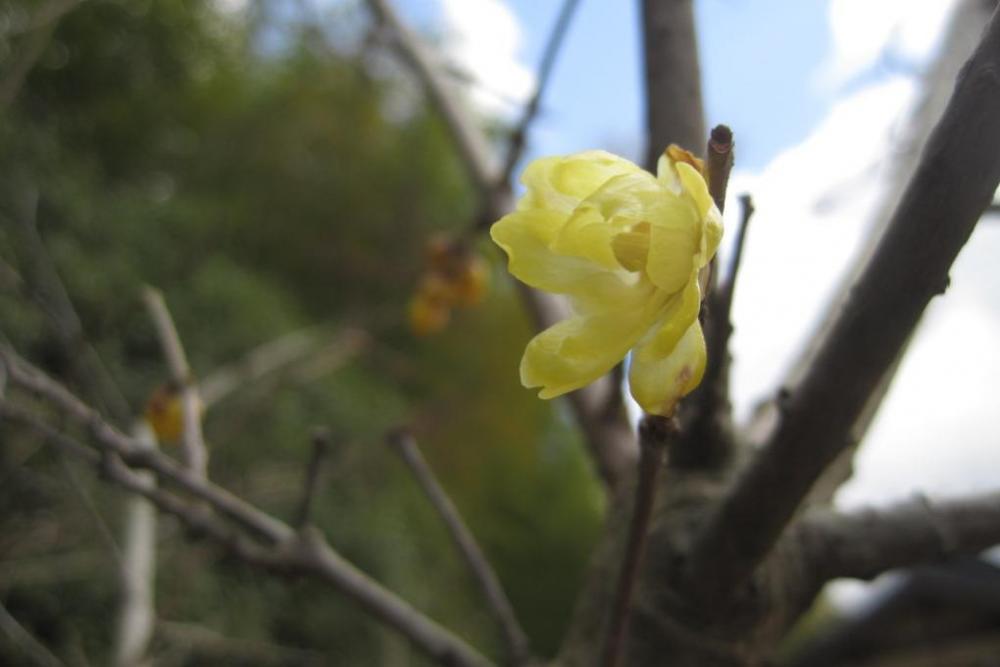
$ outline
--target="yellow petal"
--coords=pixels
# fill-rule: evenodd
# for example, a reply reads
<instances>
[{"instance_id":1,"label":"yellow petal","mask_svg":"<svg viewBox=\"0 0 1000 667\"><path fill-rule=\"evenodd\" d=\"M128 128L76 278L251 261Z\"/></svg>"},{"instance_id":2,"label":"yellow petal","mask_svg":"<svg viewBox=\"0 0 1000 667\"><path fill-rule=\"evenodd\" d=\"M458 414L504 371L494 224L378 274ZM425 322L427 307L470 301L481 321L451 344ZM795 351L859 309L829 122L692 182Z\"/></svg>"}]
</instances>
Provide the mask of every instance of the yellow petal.
<instances>
[{"instance_id":1,"label":"yellow petal","mask_svg":"<svg viewBox=\"0 0 1000 667\"><path fill-rule=\"evenodd\" d=\"M529 342L520 366L521 383L526 387L542 387L539 396L544 399L552 398L584 386L605 374L622 358L642 332L626 326L618 319L598 316L577 316L560 322L539 334ZM568 349L574 350L574 354L569 353Z\"/></svg>"},{"instance_id":2,"label":"yellow petal","mask_svg":"<svg viewBox=\"0 0 1000 667\"><path fill-rule=\"evenodd\" d=\"M674 347L668 354L662 355L653 343L656 337L648 344L638 346L633 352L629 374L629 387L633 396L646 413L668 416L672 415L679 400L695 388L701 381L705 370L706 354L704 339L699 322L695 319Z\"/></svg>"},{"instance_id":3,"label":"yellow petal","mask_svg":"<svg viewBox=\"0 0 1000 667\"><path fill-rule=\"evenodd\" d=\"M611 178L578 206L557 235L552 246L556 252L589 259L611 270L622 268L613 250L613 239L619 233L647 219L663 207L664 190L650 174L640 170Z\"/></svg>"},{"instance_id":4,"label":"yellow petal","mask_svg":"<svg viewBox=\"0 0 1000 667\"><path fill-rule=\"evenodd\" d=\"M653 220L650 231L650 244L646 270L651 281L662 290L672 294L683 288L698 260L702 242L701 223L692 205L683 199L671 196L669 200L670 205L663 214Z\"/></svg>"},{"instance_id":5,"label":"yellow petal","mask_svg":"<svg viewBox=\"0 0 1000 667\"><path fill-rule=\"evenodd\" d=\"M639 167L629 161L604 151L587 151L566 156L560 156L538 159L529 164L522 175L521 181L527 188L527 193L518 203L518 209L543 208L568 213L574 210L582 200L589 196L609 180L618 175L640 171Z\"/></svg>"},{"instance_id":6,"label":"yellow petal","mask_svg":"<svg viewBox=\"0 0 1000 667\"><path fill-rule=\"evenodd\" d=\"M648 286L638 286L634 292L646 292L638 307L627 305L588 315L578 315L562 321L542 332L529 342L520 365L521 382L526 387L541 387L540 398L552 398L586 385L608 372L647 331L658 318L664 302L662 294Z\"/></svg>"},{"instance_id":7,"label":"yellow petal","mask_svg":"<svg viewBox=\"0 0 1000 667\"><path fill-rule=\"evenodd\" d=\"M701 302L701 291L698 278L698 272L694 272L682 291L670 299L658 322L648 336L641 340L639 345L648 348L644 354L659 358L670 354L698 316Z\"/></svg>"}]
</instances>

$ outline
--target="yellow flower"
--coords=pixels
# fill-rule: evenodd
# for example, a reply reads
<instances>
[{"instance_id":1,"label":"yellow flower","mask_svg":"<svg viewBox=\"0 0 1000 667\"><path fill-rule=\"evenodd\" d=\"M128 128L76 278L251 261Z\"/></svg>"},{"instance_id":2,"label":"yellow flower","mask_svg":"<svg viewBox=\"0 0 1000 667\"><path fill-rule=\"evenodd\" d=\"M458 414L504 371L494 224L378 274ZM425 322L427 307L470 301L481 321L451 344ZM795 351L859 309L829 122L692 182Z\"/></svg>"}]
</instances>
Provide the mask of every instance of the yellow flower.
<instances>
[{"instance_id":1,"label":"yellow flower","mask_svg":"<svg viewBox=\"0 0 1000 667\"><path fill-rule=\"evenodd\" d=\"M528 189L515 210L492 226L491 237L508 255L510 273L530 286L567 296L574 314L537 335L527 346L520 367L521 382L527 387L541 387L540 398L551 398L579 388L603 376L632 349L629 382L632 395L648 414L671 415L679 399L698 386L705 368L705 344L698 318L701 300L699 273L709 262L722 236L721 218L693 156L673 146L660 159L656 178L625 159L599 150L536 160L525 169L521 180Z\"/></svg>"}]
</instances>

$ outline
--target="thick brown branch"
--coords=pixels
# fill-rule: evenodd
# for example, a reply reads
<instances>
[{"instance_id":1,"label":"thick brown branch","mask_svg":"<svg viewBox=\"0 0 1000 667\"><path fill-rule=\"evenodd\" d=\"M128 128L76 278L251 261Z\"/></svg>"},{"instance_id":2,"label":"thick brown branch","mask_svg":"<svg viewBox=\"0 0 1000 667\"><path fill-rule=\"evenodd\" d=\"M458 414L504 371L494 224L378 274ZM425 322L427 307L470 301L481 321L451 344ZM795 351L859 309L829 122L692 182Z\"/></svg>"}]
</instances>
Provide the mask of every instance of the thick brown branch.
<instances>
[{"instance_id":1,"label":"thick brown branch","mask_svg":"<svg viewBox=\"0 0 1000 667\"><path fill-rule=\"evenodd\" d=\"M850 430L912 331L930 300L947 288L949 268L993 197L1000 177L1000 19L995 11L980 45L963 70L950 103L922 155L917 170L882 239L795 392L780 407L779 423L772 437L720 505L693 546L685 584L691 599L706 605L725 597L744 583L771 548L822 471L849 443Z\"/></svg>"},{"instance_id":2,"label":"thick brown branch","mask_svg":"<svg viewBox=\"0 0 1000 667\"><path fill-rule=\"evenodd\" d=\"M642 7L648 138L645 166L653 172L661 152L672 142L693 151L702 146L706 135L701 94L701 78L692 0L643 0Z\"/></svg>"},{"instance_id":3,"label":"thick brown branch","mask_svg":"<svg viewBox=\"0 0 1000 667\"><path fill-rule=\"evenodd\" d=\"M923 497L883 510L865 510L848 513L817 512L805 516L789 534L788 539L799 542L817 585L841 577L871 579L890 569L929 563L960 555L974 555L1000 542L1000 491L976 496L939 501L931 501Z\"/></svg>"},{"instance_id":4,"label":"thick brown branch","mask_svg":"<svg viewBox=\"0 0 1000 667\"><path fill-rule=\"evenodd\" d=\"M469 568L487 603L488 608L500 628L511 665L524 665L530 658L527 638L518 621L514 610L495 572L456 508L437 480L420 451L413 435L404 430L390 432L386 439L388 443L397 453L411 471L418 484L444 522L451 538Z\"/></svg>"}]
</instances>

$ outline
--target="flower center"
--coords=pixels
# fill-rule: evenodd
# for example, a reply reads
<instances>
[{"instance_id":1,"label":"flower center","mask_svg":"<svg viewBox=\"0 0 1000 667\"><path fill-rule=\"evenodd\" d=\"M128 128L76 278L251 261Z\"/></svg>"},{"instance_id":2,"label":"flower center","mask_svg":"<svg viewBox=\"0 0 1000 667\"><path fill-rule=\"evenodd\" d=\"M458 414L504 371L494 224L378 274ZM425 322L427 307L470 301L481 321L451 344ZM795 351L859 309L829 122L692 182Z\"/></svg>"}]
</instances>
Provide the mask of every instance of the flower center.
<instances>
[{"instance_id":1,"label":"flower center","mask_svg":"<svg viewBox=\"0 0 1000 667\"><path fill-rule=\"evenodd\" d=\"M646 222L641 222L632 226L630 230L615 235L612 240L612 250L619 263L627 270L633 272L641 271L645 268L650 244L650 224Z\"/></svg>"}]
</instances>

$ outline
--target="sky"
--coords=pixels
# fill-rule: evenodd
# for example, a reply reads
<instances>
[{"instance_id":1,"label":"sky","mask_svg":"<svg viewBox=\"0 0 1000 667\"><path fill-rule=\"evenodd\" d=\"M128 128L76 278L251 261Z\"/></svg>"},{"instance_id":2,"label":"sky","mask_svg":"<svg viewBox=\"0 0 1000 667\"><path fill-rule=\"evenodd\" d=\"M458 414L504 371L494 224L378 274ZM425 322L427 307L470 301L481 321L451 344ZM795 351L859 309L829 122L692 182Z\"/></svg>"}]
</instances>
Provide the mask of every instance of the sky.
<instances>
[{"instance_id":1,"label":"sky","mask_svg":"<svg viewBox=\"0 0 1000 667\"><path fill-rule=\"evenodd\" d=\"M729 195L749 191L758 208L750 230L734 304L734 400L741 419L772 392L821 313L841 271L855 253L884 190L893 141L905 130L908 113L919 91L918 77L934 56L943 30L957 0L800 0L698 0L696 13L708 124L730 124L737 139L736 163ZM931 306L857 460L855 476L835 499L841 507L890 504L920 493L933 497L1000 488L998 410L1000 403L993 379L1000 376L1000 359L994 342L1000 339L1000 220L982 223L954 266L950 290ZM527 158L601 147L636 160L643 149L643 123L638 3L582 0L531 133ZM470 101L485 114L513 117L534 86L534 69L561 3L551 0L400 0L399 7L411 23L438 37L445 56L462 69L486 75ZM726 223L732 228L735 202Z\"/></svg>"}]
</instances>

